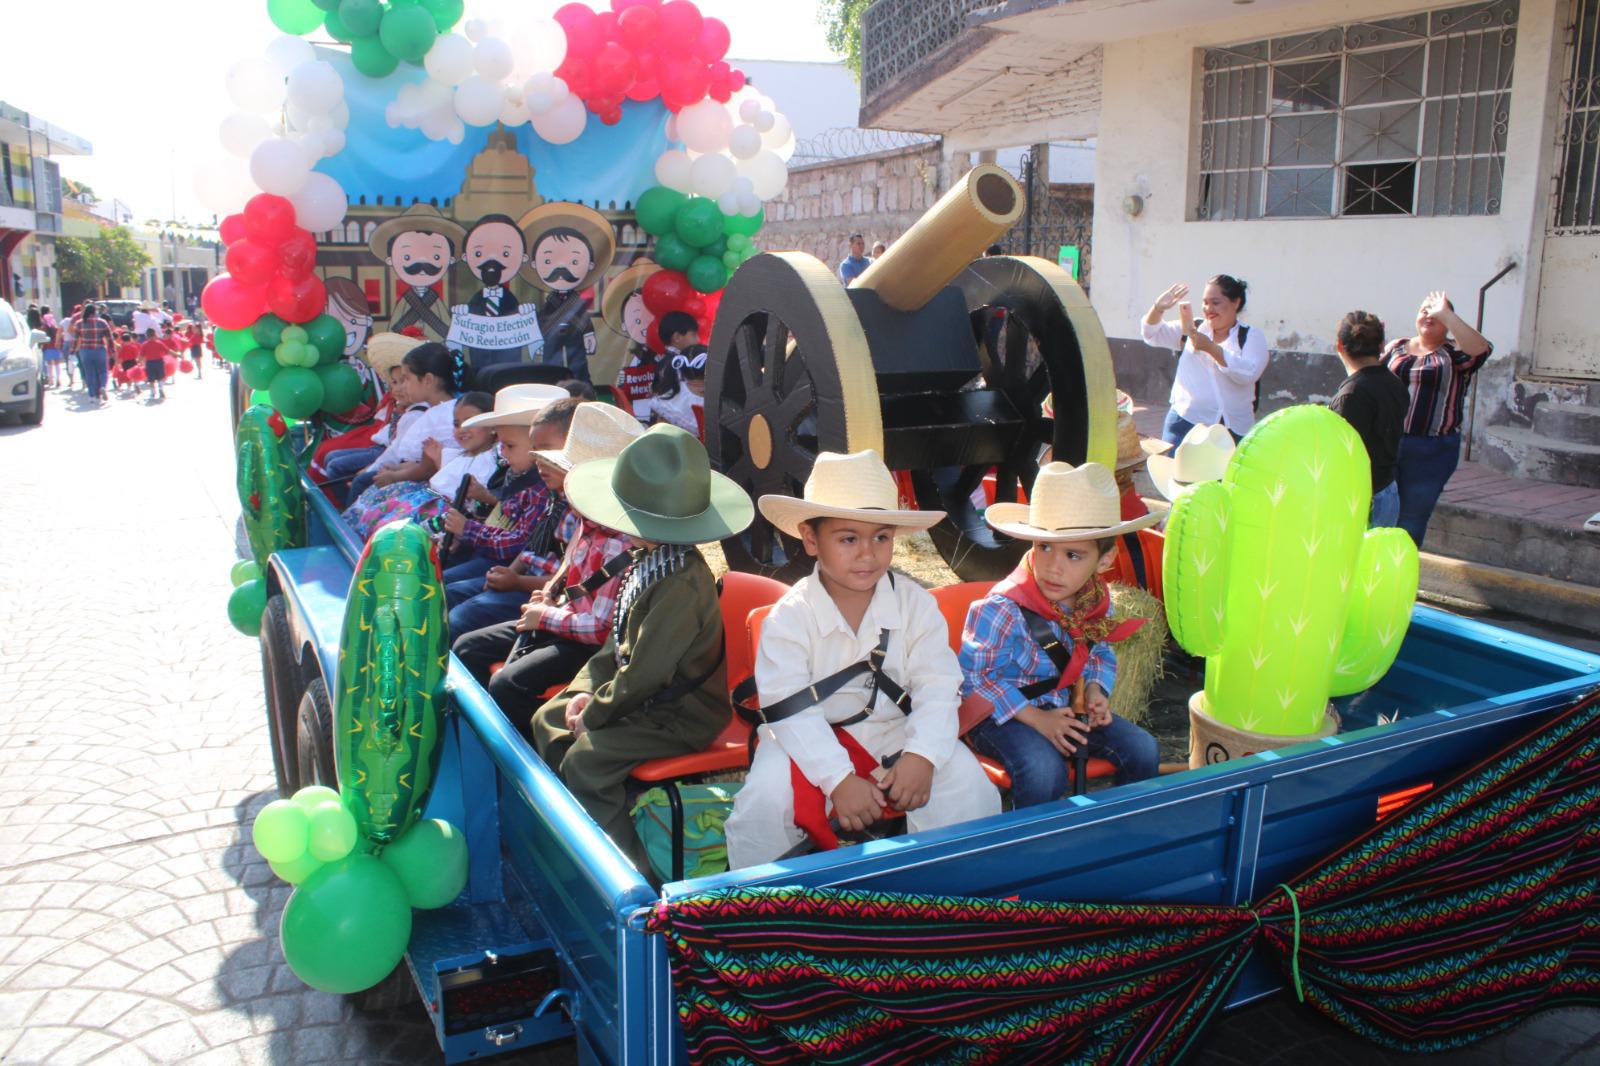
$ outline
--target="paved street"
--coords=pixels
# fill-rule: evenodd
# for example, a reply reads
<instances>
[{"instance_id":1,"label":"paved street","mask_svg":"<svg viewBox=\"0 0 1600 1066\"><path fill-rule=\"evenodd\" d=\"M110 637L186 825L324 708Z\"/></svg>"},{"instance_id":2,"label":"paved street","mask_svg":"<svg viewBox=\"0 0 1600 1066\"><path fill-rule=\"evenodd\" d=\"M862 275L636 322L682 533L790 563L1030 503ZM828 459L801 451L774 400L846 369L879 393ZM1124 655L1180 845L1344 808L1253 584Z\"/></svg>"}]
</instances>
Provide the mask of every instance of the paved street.
<instances>
[{"instance_id":1,"label":"paved street","mask_svg":"<svg viewBox=\"0 0 1600 1066\"><path fill-rule=\"evenodd\" d=\"M274 794L255 641L232 632L223 614L237 520L224 376L213 372L202 382L180 380L163 406L119 397L105 410L79 409L79 394L51 395L43 428L0 426L0 531L0 693L0 895L0 1063L427 1063L442 1061L415 997L347 999L310 992L282 964L275 929L289 888L272 877L241 829ZM1196 1060L1203 1063L1418 1062L1378 1051L1279 999L1225 1020ZM1600 1062L1600 1012L1550 1012L1511 1034L1444 1061L1480 1064Z\"/></svg>"}]
</instances>

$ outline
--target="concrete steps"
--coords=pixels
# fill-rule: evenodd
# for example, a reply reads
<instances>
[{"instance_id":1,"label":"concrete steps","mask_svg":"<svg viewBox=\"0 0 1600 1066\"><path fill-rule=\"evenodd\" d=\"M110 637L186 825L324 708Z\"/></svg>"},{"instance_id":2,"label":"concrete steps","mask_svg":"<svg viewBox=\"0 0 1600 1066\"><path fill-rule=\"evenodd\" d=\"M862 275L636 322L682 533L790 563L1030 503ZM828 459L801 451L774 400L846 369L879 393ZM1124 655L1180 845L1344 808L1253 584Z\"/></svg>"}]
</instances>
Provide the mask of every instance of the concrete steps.
<instances>
[{"instance_id":1,"label":"concrete steps","mask_svg":"<svg viewBox=\"0 0 1600 1066\"><path fill-rule=\"evenodd\" d=\"M1533 419L1533 428L1538 434L1559 440L1582 444L1600 445L1600 406L1595 406L1559 403L1543 403L1536 408Z\"/></svg>"},{"instance_id":2,"label":"concrete steps","mask_svg":"<svg viewBox=\"0 0 1600 1066\"><path fill-rule=\"evenodd\" d=\"M1600 488L1600 440L1591 443L1574 436L1558 436L1541 431L1539 416L1543 416L1543 428L1552 429L1569 426L1572 433L1596 430L1590 420L1590 412L1600 419L1600 409L1575 405L1549 405L1538 408L1534 427L1494 426L1484 430L1480 439L1481 447L1475 450L1474 458L1503 473L1561 484Z\"/></svg>"}]
</instances>

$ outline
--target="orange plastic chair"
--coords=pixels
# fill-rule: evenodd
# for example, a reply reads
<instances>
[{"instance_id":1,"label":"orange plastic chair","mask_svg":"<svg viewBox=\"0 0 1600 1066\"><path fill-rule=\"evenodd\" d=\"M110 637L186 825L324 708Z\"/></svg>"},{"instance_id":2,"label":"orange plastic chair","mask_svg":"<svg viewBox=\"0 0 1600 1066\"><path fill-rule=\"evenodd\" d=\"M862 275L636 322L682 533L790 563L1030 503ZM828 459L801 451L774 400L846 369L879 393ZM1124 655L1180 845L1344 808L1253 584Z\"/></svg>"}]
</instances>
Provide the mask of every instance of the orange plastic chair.
<instances>
[{"instance_id":1,"label":"orange plastic chair","mask_svg":"<svg viewBox=\"0 0 1600 1066\"><path fill-rule=\"evenodd\" d=\"M1164 533L1154 529L1141 529L1136 534L1144 560L1145 579L1141 586L1158 599L1164 599L1164 587L1162 577L1164 550ZM1119 550L1115 561L1107 576L1108 580L1131 586L1140 586L1138 576L1125 545L1119 536Z\"/></svg>"},{"instance_id":2,"label":"orange plastic chair","mask_svg":"<svg viewBox=\"0 0 1600 1066\"><path fill-rule=\"evenodd\" d=\"M647 784L660 784L666 792L670 810L673 851L673 881L683 880L684 814L678 782L683 779L744 768L749 765L751 725L737 713L706 749L696 753L651 760L640 764L631 771L632 780ZM749 638L748 620L752 612L761 608L763 615L788 589L787 585L768 577L731 571L721 579L719 601L725 633L725 664L730 692L753 673L755 642Z\"/></svg>"}]
</instances>

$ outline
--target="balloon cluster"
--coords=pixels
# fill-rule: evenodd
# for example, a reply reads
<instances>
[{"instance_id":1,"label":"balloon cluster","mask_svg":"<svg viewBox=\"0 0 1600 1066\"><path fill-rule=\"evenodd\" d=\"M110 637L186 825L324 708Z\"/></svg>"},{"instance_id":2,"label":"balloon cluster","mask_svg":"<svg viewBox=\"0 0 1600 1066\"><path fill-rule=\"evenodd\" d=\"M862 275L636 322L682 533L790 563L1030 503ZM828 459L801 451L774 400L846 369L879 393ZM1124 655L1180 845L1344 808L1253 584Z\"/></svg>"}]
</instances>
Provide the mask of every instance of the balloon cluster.
<instances>
[{"instance_id":1,"label":"balloon cluster","mask_svg":"<svg viewBox=\"0 0 1600 1066\"><path fill-rule=\"evenodd\" d=\"M225 359L239 364L242 378L254 389L266 390L271 405L284 416L301 420L321 411L338 414L359 404L363 387L358 371L342 360L346 339L344 326L325 312L326 292L322 281L315 276L316 240L310 232L296 225L294 206L284 198L263 193L251 198L241 214L226 218L218 229L225 244L227 272L214 278L202 292L202 309L216 326L215 347Z\"/></svg>"},{"instance_id":2,"label":"balloon cluster","mask_svg":"<svg viewBox=\"0 0 1600 1066\"><path fill-rule=\"evenodd\" d=\"M646 190L635 205L636 220L642 229L656 237L654 258L665 270L651 279L659 284L662 275L674 275L690 288L703 294L723 289L733 268L760 251L751 239L765 219L759 203L750 214L725 214L717 202L703 197L687 196L663 185Z\"/></svg>"},{"instance_id":3,"label":"balloon cluster","mask_svg":"<svg viewBox=\"0 0 1600 1066\"><path fill-rule=\"evenodd\" d=\"M623 101L645 102L659 97L670 111L678 112L704 99L725 102L745 85L745 75L724 61L730 42L729 30L719 19L703 17L692 0L610 0L610 11L596 12L581 3L570 3L557 10L554 17L566 33L567 57L555 73L607 126L620 122Z\"/></svg>"},{"instance_id":4,"label":"balloon cluster","mask_svg":"<svg viewBox=\"0 0 1600 1066\"><path fill-rule=\"evenodd\" d=\"M236 630L248 636L258 636L261 620L266 607L267 589L260 566L252 559L244 559L235 563L230 572L230 579L234 587L227 604L227 612L230 622Z\"/></svg>"},{"instance_id":5,"label":"balloon cluster","mask_svg":"<svg viewBox=\"0 0 1600 1066\"><path fill-rule=\"evenodd\" d=\"M298 37L284 36L271 43L263 57L242 60L229 71L226 90L238 110L224 118L218 133L224 153L203 166L196 174L196 190L202 202L219 216L235 212L259 190L288 198L293 203L297 225L314 232L330 229L343 218L347 205L346 193L335 179L312 169L319 160L342 152L350 114L341 77L331 63L317 59L313 46Z\"/></svg>"},{"instance_id":6,"label":"balloon cluster","mask_svg":"<svg viewBox=\"0 0 1600 1066\"><path fill-rule=\"evenodd\" d=\"M286 34L302 35L323 28L333 40L350 45L352 63L359 73L379 79L393 72L401 61L419 65L440 34L447 33L461 18L465 7L461 0L329 0L268 0L268 14L276 26Z\"/></svg>"},{"instance_id":7,"label":"balloon cluster","mask_svg":"<svg viewBox=\"0 0 1600 1066\"><path fill-rule=\"evenodd\" d=\"M462 830L442 820L421 820L391 844L381 846L360 838L356 821L337 791L323 786L308 786L289 799L274 800L259 812L252 828L253 843L279 877L297 887L285 907L280 928L282 947L289 966L306 984L321 991L345 994L371 987L386 977L400 961L410 939L413 909L434 909L451 903L465 887L468 870L467 844Z\"/></svg>"},{"instance_id":8,"label":"balloon cluster","mask_svg":"<svg viewBox=\"0 0 1600 1066\"><path fill-rule=\"evenodd\" d=\"M769 99L747 86L724 104L706 99L682 110L669 121L667 139L681 143L683 148L668 148L655 160L656 181L669 188L717 200L724 213L752 214L758 205L781 195L788 182L787 164L797 147L791 123Z\"/></svg>"}]
</instances>

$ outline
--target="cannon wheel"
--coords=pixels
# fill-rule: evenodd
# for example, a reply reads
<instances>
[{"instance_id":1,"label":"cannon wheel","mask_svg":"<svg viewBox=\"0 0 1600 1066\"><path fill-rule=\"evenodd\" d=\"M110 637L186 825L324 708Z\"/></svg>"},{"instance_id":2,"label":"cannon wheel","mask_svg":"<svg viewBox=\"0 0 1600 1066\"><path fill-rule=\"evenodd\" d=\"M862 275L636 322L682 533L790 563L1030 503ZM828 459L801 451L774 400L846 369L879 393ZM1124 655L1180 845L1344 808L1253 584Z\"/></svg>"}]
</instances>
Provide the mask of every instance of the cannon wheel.
<instances>
[{"instance_id":1,"label":"cannon wheel","mask_svg":"<svg viewBox=\"0 0 1600 1066\"><path fill-rule=\"evenodd\" d=\"M866 448L883 449L881 409L869 347L855 310L831 270L815 258L797 251L761 254L741 266L725 291L715 323L706 376L705 439L712 463L755 498L770 493L800 496L819 451L851 452ZM793 582L811 569L799 542L778 532L759 513L748 532L722 542L729 567Z\"/></svg>"},{"instance_id":2,"label":"cannon wheel","mask_svg":"<svg viewBox=\"0 0 1600 1066\"><path fill-rule=\"evenodd\" d=\"M1001 390L1025 418L1024 435L1006 462L996 467L963 467L959 473L916 471L912 479L920 508L946 510L949 516L928 532L949 566L964 581L996 580L1012 571L1029 545L994 533L971 498L991 469L996 475L996 501L1015 501L1035 481L1044 449L1050 446L1055 459L1077 464L1091 460L1113 467L1116 453L1114 372L1103 329L1084 292L1061 266L1036 257L992 257L975 260L954 282L965 296L986 386ZM1045 413L1044 402L1052 398L1053 418Z\"/></svg>"}]
</instances>

